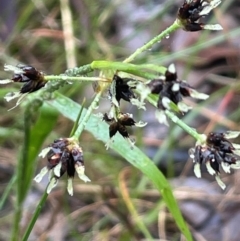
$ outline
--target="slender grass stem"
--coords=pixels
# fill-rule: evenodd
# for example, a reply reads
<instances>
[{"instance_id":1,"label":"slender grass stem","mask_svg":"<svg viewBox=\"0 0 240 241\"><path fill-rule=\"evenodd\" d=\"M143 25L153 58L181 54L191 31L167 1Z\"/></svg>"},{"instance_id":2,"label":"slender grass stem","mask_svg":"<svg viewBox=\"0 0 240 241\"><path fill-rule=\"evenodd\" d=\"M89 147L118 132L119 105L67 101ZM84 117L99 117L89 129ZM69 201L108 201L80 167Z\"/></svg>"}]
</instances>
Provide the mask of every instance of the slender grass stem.
<instances>
[{"instance_id":1,"label":"slender grass stem","mask_svg":"<svg viewBox=\"0 0 240 241\"><path fill-rule=\"evenodd\" d=\"M45 78L44 79L48 81L60 80L67 81L71 81L88 82L103 81L107 81L107 79L99 77L85 77L79 76L73 77L75 76L58 75L47 75L43 77Z\"/></svg>"},{"instance_id":2,"label":"slender grass stem","mask_svg":"<svg viewBox=\"0 0 240 241\"><path fill-rule=\"evenodd\" d=\"M32 230L34 226L39 215L42 208L45 203L48 196L48 193L46 192L47 188L46 189L38 204L34 213L25 233L22 239L22 241L27 241Z\"/></svg>"},{"instance_id":3,"label":"slender grass stem","mask_svg":"<svg viewBox=\"0 0 240 241\"><path fill-rule=\"evenodd\" d=\"M17 180L17 176L15 173L10 180L7 186L4 191L0 200L0 210L2 209L7 198L10 192Z\"/></svg>"},{"instance_id":4,"label":"slender grass stem","mask_svg":"<svg viewBox=\"0 0 240 241\"><path fill-rule=\"evenodd\" d=\"M205 140L204 135L198 133L196 130L189 126L180 119L172 112L168 110L166 110L165 113L168 118L172 120L171 121L177 125L182 129L185 131L194 138L201 143L205 143ZM150 96L146 98L153 106L157 107L157 102L154 96Z\"/></svg>"},{"instance_id":5,"label":"slender grass stem","mask_svg":"<svg viewBox=\"0 0 240 241\"><path fill-rule=\"evenodd\" d=\"M104 90L101 90L101 91L97 93L90 106L89 106L85 115L80 121L80 123L73 136L73 138L79 139L79 138L87 123L93 111L98 107L98 103L101 97Z\"/></svg>"},{"instance_id":6,"label":"slender grass stem","mask_svg":"<svg viewBox=\"0 0 240 241\"><path fill-rule=\"evenodd\" d=\"M168 110L166 110L165 113L168 117L170 119L176 124L190 135L196 139L198 141L202 143L206 142L205 141L204 135L200 134L195 130L191 127L186 124L180 119L172 112Z\"/></svg>"},{"instance_id":7,"label":"slender grass stem","mask_svg":"<svg viewBox=\"0 0 240 241\"><path fill-rule=\"evenodd\" d=\"M161 33L152 39L141 47L136 50L136 51L123 61L124 63L128 63L131 62L139 55L143 52L148 50L156 43L160 41L164 38L168 36L173 32L180 28L181 28L177 20L175 22Z\"/></svg>"}]
</instances>

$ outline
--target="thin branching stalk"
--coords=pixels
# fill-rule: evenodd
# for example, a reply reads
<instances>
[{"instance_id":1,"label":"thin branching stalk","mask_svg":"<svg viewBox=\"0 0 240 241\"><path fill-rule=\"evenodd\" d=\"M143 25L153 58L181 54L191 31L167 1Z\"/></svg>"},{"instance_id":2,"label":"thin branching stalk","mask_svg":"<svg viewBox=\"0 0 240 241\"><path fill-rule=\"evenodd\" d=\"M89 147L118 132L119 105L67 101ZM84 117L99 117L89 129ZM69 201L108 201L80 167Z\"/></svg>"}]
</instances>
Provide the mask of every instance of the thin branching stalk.
<instances>
[{"instance_id":1,"label":"thin branching stalk","mask_svg":"<svg viewBox=\"0 0 240 241\"><path fill-rule=\"evenodd\" d=\"M46 75L45 77L44 75L44 79L48 81L60 81L58 80L67 81L71 81L69 82L73 81L86 82L105 81L107 80L105 78L97 77L91 77L75 76L77 77L72 76L60 75Z\"/></svg>"},{"instance_id":2,"label":"thin branching stalk","mask_svg":"<svg viewBox=\"0 0 240 241\"><path fill-rule=\"evenodd\" d=\"M104 90L101 90L101 91L97 93L95 97L90 106L89 106L87 111L83 118L80 121L80 123L73 136L73 138L79 139L79 138L87 123L92 113L98 106L99 101L102 95Z\"/></svg>"},{"instance_id":3,"label":"thin branching stalk","mask_svg":"<svg viewBox=\"0 0 240 241\"><path fill-rule=\"evenodd\" d=\"M175 21L171 26L140 48L135 51L135 52L122 62L97 61L93 61L90 65L86 65L79 68L73 68L66 71L64 75L54 76L56 75L46 75L45 78L48 81L60 80L63 81L109 81L105 78L97 77L84 77L78 75L84 75L91 72L96 69L101 70L108 70L121 71L139 76L144 78L151 79L158 75L159 73L163 74L167 69L164 67L148 64L144 65L137 65L129 64L129 62L133 61L136 57L156 43L160 41L167 36L181 27ZM80 120L80 122L73 135L73 138L79 139L79 138L94 110L98 107L98 103L105 89L109 87L111 81L108 82L96 95L90 106L88 108L86 113ZM37 207L29 224L22 240L23 241L27 241L31 232L43 206L48 196L47 192L45 191ZM178 124L180 123L178 120Z\"/></svg>"},{"instance_id":4,"label":"thin branching stalk","mask_svg":"<svg viewBox=\"0 0 240 241\"><path fill-rule=\"evenodd\" d=\"M201 143L205 143L205 141L206 141L204 137L191 127L186 124L180 119L172 112L168 110L166 110L165 113L171 121L177 125L185 131L190 135L195 138L195 139Z\"/></svg>"},{"instance_id":5,"label":"thin branching stalk","mask_svg":"<svg viewBox=\"0 0 240 241\"><path fill-rule=\"evenodd\" d=\"M10 180L1 197L0 202L0 209L1 211L3 207L7 198L9 195L9 194L17 180L17 176L16 173L15 173Z\"/></svg>"},{"instance_id":6,"label":"thin branching stalk","mask_svg":"<svg viewBox=\"0 0 240 241\"><path fill-rule=\"evenodd\" d=\"M46 190L48 189L46 187L46 189L38 204L34 213L25 233L22 239L22 241L27 241L32 230L40 213L40 212L46 201L48 196L48 194Z\"/></svg>"},{"instance_id":7,"label":"thin branching stalk","mask_svg":"<svg viewBox=\"0 0 240 241\"><path fill-rule=\"evenodd\" d=\"M128 63L133 61L136 57L145 51L150 50L152 46L158 42L159 42L166 37L167 37L173 32L182 27L179 25L178 21L175 21L175 22L160 34L156 36L156 37L152 39L141 47L139 48L131 55L122 62L127 63Z\"/></svg>"}]
</instances>

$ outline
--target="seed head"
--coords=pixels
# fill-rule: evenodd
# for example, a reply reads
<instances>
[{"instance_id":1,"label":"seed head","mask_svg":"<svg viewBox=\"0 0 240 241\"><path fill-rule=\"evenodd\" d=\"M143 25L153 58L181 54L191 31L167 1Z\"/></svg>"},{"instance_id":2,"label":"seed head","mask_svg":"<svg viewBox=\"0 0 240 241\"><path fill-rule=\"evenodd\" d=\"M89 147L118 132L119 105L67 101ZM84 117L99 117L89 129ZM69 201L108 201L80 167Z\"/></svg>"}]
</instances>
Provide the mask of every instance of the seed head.
<instances>
[{"instance_id":1,"label":"seed head","mask_svg":"<svg viewBox=\"0 0 240 241\"><path fill-rule=\"evenodd\" d=\"M40 182L45 174L50 170L50 180L47 191L48 193L57 185L58 179L64 175L66 172L68 176L68 186L67 188L70 195L73 195L72 180L77 172L79 178L86 182L91 181L84 173L85 168L84 167L83 152L77 141L71 138L61 138L56 140L47 148L43 150L40 156L47 156L48 163L34 179L36 182Z\"/></svg>"},{"instance_id":2,"label":"seed head","mask_svg":"<svg viewBox=\"0 0 240 241\"><path fill-rule=\"evenodd\" d=\"M213 25L207 25L199 21L203 17L204 17L209 14L210 11L216 7L221 3L221 0L185 0L182 6L179 8L178 13L178 18L177 16L178 21L182 26L185 31L199 31L204 29L215 30L222 30L222 29L221 25L217 24Z\"/></svg>"},{"instance_id":3,"label":"seed head","mask_svg":"<svg viewBox=\"0 0 240 241\"><path fill-rule=\"evenodd\" d=\"M223 190L227 186L222 182L219 176L220 172L220 165L225 173L230 173L230 168L236 169L240 169L240 146L229 141L229 139L237 137L240 133L240 132L234 132L220 133L210 132L206 137L206 142L201 145L197 143L195 148L190 149L189 154L190 152L190 158L192 158L195 164L194 169L195 174L199 179L201 175L200 165L205 164L208 171L210 175L214 175L216 180Z\"/></svg>"}]
</instances>

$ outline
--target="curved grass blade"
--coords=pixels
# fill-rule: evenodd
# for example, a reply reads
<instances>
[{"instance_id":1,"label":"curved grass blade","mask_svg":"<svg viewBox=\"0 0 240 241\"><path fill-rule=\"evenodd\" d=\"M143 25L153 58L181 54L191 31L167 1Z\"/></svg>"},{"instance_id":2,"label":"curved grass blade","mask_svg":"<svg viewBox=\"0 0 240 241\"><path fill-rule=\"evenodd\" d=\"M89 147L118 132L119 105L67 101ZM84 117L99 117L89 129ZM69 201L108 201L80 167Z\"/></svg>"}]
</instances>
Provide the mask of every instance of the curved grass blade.
<instances>
[{"instance_id":1,"label":"curved grass blade","mask_svg":"<svg viewBox=\"0 0 240 241\"><path fill-rule=\"evenodd\" d=\"M172 190L168 182L164 176L151 160L139 149L135 147L131 150L128 142L123 140L123 137L119 135L114 135L114 142L110 147L126 159L130 163L137 168L149 178L153 183L161 194L167 206L175 220L180 230L185 236L188 241L192 241L192 237L188 227L185 222L183 218L175 198L174 198ZM73 121L75 121L77 117L79 110L82 107L70 99L56 92L55 94L57 98L51 101L50 104L54 107L63 115ZM90 132L95 138L104 142L105 144L108 140L108 125L100 120L97 116L92 115L86 126L86 130ZM83 110L82 116L86 113L86 109Z\"/></svg>"}]
</instances>

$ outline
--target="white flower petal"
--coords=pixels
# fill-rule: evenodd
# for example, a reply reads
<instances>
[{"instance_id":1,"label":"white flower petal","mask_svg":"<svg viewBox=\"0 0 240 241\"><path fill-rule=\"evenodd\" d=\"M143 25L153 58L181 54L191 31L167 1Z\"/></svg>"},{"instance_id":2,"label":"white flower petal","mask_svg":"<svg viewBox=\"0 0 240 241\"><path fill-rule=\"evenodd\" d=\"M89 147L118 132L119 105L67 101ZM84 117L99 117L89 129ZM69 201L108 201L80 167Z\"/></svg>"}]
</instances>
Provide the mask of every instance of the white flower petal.
<instances>
[{"instance_id":1,"label":"white flower petal","mask_svg":"<svg viewBox=\"0 0 240 241\"><path fill-rule=\"evenodd\" d=\"M194 163L195 162L194 158L195 160L195 148L190 148L188 152L191 159L193 159Z\"/></svg>"},{"instance_id":2,"label":"white flower petal","mask_svg":"<svg viewBox=\"0 0 240 241\"><path fill-rule=\"evenodd\" d=\"M170 105L171 101L169 98L164 96L161 101L163 106L167 109L171 109Z\"/></svg>"},{"instance_id":3,"label":"white flower petal","mask_svg":"<svg viewBox=\"0 0 240 241\"><path fill-rule=\"evenodd\" d=\"M223 169L225 173L230 173L231 172L230 169L230 165L227 163L223 162L221 163L222 169Z\"/></svg>"},{"instance_id":4,"label":"white flower petal","mask_svg":"<svg viewBox=\"0 0 240 241\"><path fill-rule=\"evenodd\" d=\"M147 125L147 122L140 121L134 124L136 125L134 126L139 127L143 127Z\"/></svg>"},{"instance_id":5,"label":"white flower petal","mask_svg":"<svg viewBox=\"0 0 240 241\"><path fill-rule=\"evenodd\" d=\"M235 152L236 152L240 151L240 144L232 143L233 147L237 150L232 150ZM240 154L235 153L238 155Z\"/></svg>"},{"instance_id":6,"label":"white flower petal","mask_svg":"<svg viewBox=\"0 0 240 241\"><path fill-rule=\"evenodd\" d=\"M17 101L16 105L8 110L9 111L17 107L21 102L27 95L28 93L21 94L20 92L11 92L13 93L8 93L4 98L7 102L11 101L11 100L19 97L19 99Z\"/></svg>"},{"instance_id":7,"label":"white flower petal","mask_svg":"<svg viewBox=\"0 0 240 241\"><path fill-rule=\"evenodd\" d=\"M11 71L15 73L16 74L20 74L24 73L24 71L16 66L9 65L5 64L4 67L4 71Z\"/></svg>"},{"instance_id":8,"label":"white flower petal","mask_svg":"<svg viewBox=\"0 0 240 241\"><path fill-rule=\"evenodd\" d=\"M221 2L221 0L214 0L210 1L210 3L211 7L212 5L212 8L216 8Z\"/></svg>"},{"instance_id":9,"label":"white flower petal","mask_svg":"<svg viewBox=\"0 0 240 241\"><path fill-rule=\"evenodd\" d=\"M223 30L222 26L219 24L214 24L212 25L205 25L204 24L203 29L210 30L214 30L218 31L219 30Z\"/></svg>"},{"instance_id":10,"label":"white flower petal","mask_svg":"<svg viewBox=\"0 0 240 241\"><path fill-rule=\"evenodd\" d=\"M176 69L174 64L173 63L168 67L168 71L171 73L175 74L176 73Z\"/></svg>"},{"instance_id":11,"label":"white flower petal","mask_svg":"<svg viewBox=\"0 0 240 241\"><path fill-rule=\"evenodd\" d=\"M238 137L240 134L240 132L238 131L228 131L224 133L224 137L228 139L232 139Z\"/></svg>"},{"instance_id":12,"label":"white flower petal","mask_svg":"<svg viewBox=\"0 0 240 241\"><path fill-rule=\"evenodd\" d=\"M220 187L224 190L226 187L226 186L222 181L219 176L220 175L215 175L215 179Z\"/></svg>"},{"instance_id":13,"label":"white flower petal","mask_svg":"<svg viewBox=\"0 0 240 241\"><path fill-rule=\"evenodd\" d=\"M207 161L206 164L207 171L208 171L210 175L212 175L216 174L216 172L211 166L210 161Z\"/></svg>"},{"instance_id":14,"label":"white flower petal","mask_svg":"<svg viewBox=\"0 0 240 241\"><path fill-rule=\"evenodd\" d=\"M172 89L173 92L175 92L179 91L180 87L179 83L174 83L171 89Z\"/></svg>"},{"instance_id":15,"label":"white flower petal","mask_svg":"<svg viewBox=\"0 0 240 241\"><path fill-rule=\"evenodd\" d=\"M233 169L240 169L240 161L236 161L236 163L234 164L232 164L229 166Z\"/></svg>"},{"instance_id":16,"label":"white flower petal","mask_svg":"<svg viewBox=\"0 0 240 241\"><path fill-rule=\"evenodd\" d=\"M198 14L201 16L206 15L214 8L212 6L208 5L207 6L203 8L203 10Z\"/></svg>"},{"instance_id":17,"label":"white flower petal","mask_svg":"<svg viewBox=\"0 0 240 241\"><path fill-rule=\"evenodd\" d=\"M14 82L13 81L9 79L4 79L6 80L0 80L0 84L6 84Z\"/></svg>"},{"instance_id":18,"label":"white flower petal","mask_svg":"<svg viewBox=\"0 0 240 241\"><path fill-rule=\"evenodd\" d=\"M191 97L194 98L204 100L210 97L209 96L209 95L203 93L199 93L199 92L193 89L191 89L190 94Z\"/></svg>"},{"instance_id":19,"label":"white flower petal","mask_svg":"<svg viewBox=\"0 0 240 241\"><path fill-rule=\"evenodd\" d=\"M130 98L130 101L132 104L137 106L139 110L140 109L146 110L145 103L140 101L136 98L132 98L131 100Z\"/></svg>"},{"instance_id":20,"label":"white flower petal","mask_svg":"<svg viewBox=\"0 0 240 241\"><path fill-rule=\"evenodd\" d=\"M240 150L233 150L233 153L238 156L240 156Z\"/></svg>"},{"instance_id":21,"label":"white flower petal","mask_svg":"<svg viewBox=\"0 0 240 241\"><path fill-rule=\"evenodd\" d=\"M45 158L45 157L47 154L51 149L51 147L46 147L48 148L45 148L40 152L38 156L44 158Z\"/></svg>"},{"instance_id":22,"label":"white flower petal","mask_svg":"<svg viewBox=\"0 0 240 241\"><path fill-rule=\"evenodd\" d=\"M110 138L106 143L105 145L106 149L107 150L108 150L113 142L112 138Z\"/></svg>"},{"instance_id":23,"label":"white flower petal","mask_svg":"<svg viewBox=\"0 0 240 241\"><path fill-rule=\"evenodd\" d=\"M127 82L127 85L130 87L135 88L137 84L137 81L135 80L131 80Z\"/></svg>"},{"instance_id":24,"label":"white flower petal","mask_svg":"<svg viewBox=\"0 0 240 241\"><path fill-rule=\"evenodd\" d=\"M84 181L85 182L90 182L91 180L85 175L84 170L85 172L85 167L82 165L78 163L75 164L75 169L80 179Z\"/></svg>"},{"instance_id":25,"label":"white flower petal","mask_svg":"<svg viewBox=\"0 0 240 241\"><path fill-rule=\"evenodd\" d=\"M48 185L47 190L48 195L57 184L58 183L58 179L54 177L52 177Z\"/></svg>"},{"instance_id":26,"label":"white flower petal","mask_svg":"<svg viewBox=\"0 0 240 241\"><path fill-rule=\"evenodd\" d=\"M60 173L61 175L60 171L61 173L62 162L60 161L53 169L54 174L58 177L60 177Z\"/></svg>"},{"instance_id":27,"label":"white flower petal","mask_svg":"<svg viewBox=\"0 0 240 241\"><path fill-rule=\"evenodd\" d=\"M19 92L9 92L11 93L7 93L4 98L7 102L9 102L14 99L19 98L22 94Z\"/></svg>"},{"instance_id":28,"label":"white flower petal","mask_svg":"<svg viewBox=\"0 0 240 241\"><path fill-rule=\"evenodd\" d=\"M187 112L192 109L192 108L193 107L189 106L183 102L179 102L177 105L180 111L185 112Z\"/></svg>"},{"instance_id":29,"label":"white flower petal","mask_svg":"<svg viewBox=\"0 0 240 241\"><path fill-rule=\"evenodd\" d=\"M195 163L194 168L194 172L197 178L201 178L201 173L200 164L199 163Z\"/></svg>"},{"instance_id":30,"label":"white flower petal","mask_svg":"<svg viewBox=\"0 0 240 241\"><path fill-rule=\"evenodd\" d=\"M133 114L129 113L124 114L129 118L133 118Z\"/></svg>"},{"instance_id":31,"label":"white flower petal","mask_svg":"<svg viewBox=\"0 0 240 241\"><path fill-rule=\"evenodd\" d=\"M159 122L159 123L164 124L167 126L169 126L167 119L167 118L164 111L160 110L161 111L157 110L155 113L155 115L157 119Z\"/></svg>"},{"instance_id":32,"label":"white flower petal","mask_svg":"<svg viewBox=\"0 0 240 241\"><path fill-rule=\"evenodd\" d=\"M147 85L144 83L144 84L140 82L139 82L136 87L136 89L140 96L140 102L144 102L144 101L148 96L151 92L150 88L145 86Z\"/></svg>"},{"instance_id":33,"label":"white flower petal","mask_svg":"<svg viewBox=\"0 0 240 241\"><path fill-rule=\"evenodd\" d=\"M42 179L45 174L49 171L47 167L46 167L42 168L42 169L38 175L34 178L35 181L39 183L39 181L40 183Z\"/></svg>"},{"instance_id":34,"label":"white flower petal","mask_svg":"<svg viewBox=\"0 0 240 241\"><path fill-rule=\"evenodd\" d=\"M73 182L72 178L68 178L67 188L69 195L73 196Z\"/></svg>"}]
</instances>

